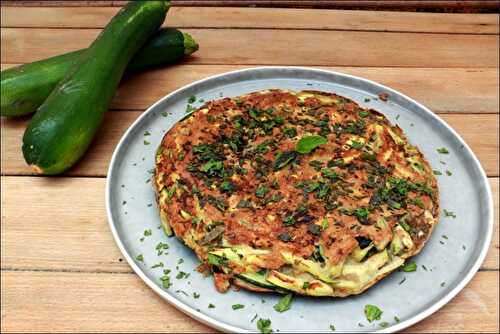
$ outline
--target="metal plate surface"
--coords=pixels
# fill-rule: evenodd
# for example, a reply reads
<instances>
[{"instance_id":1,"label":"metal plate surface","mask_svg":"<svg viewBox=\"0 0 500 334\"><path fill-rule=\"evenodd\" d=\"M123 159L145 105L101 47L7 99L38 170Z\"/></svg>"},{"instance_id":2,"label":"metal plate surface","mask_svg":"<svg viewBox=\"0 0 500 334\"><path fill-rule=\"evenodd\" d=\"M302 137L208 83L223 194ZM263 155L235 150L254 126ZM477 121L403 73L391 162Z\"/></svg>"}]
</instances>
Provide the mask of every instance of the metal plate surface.
<instances>
[{"instance_id":1,"label":"metal plate surface","mask_svg":"<svg viewBox=\"0 0 500 334\"><path fill-rule=\"evenodd\" d=\"M142 114L126 132L116 148L109 167L106 189L106 204L110 228L121 251L131 267L144 282L167 301L191 316L213 327L229 332L248 332L257 331L255 316L271 320L273 331L290 332L331 332L329 325L333 324L338 332L399 331L425 318L447 303L470 281L484 259L491 240L493 225L493 203L488 181L479 161L464 141L450 126L424 106L395 90L365 79L336 72L300 67L260 67L236 71L214 76L192 83L162 98ZM442 172L443 176L438 176L441 208L454 212L456 218L441 216L439 224L421 253L412 259L419 265L417 271L409 273L396 271L361 295L344 298L327 298L295 297L290 311L277 313L273 308L280 296L243 291L220 294L214 288L212 278L205 278L195 270L199 262L192 252L176 238L167 238L159 227L160 221L156 206L154 190L150 181L156 149L167 131L186 114L186 107L190 96L196 96L195 108L200 105L199 99L206 101L223 97L231 97L269 88L298 90L311 89L335 93L354 100L362 106L370 107L382 113L394 124L399 124L412 144L419 147L433 168ZM363 312L365 304L375 304L383 310L382 320L368 323ZM162 269L170 269L171 288L165 290L161 284ZM161 242L168 243L169 249L159 256L156 247ZM383 92L390 94L387 103L377 99L377 95ZM446 146L450 154L439 154L435 149ZM189 273L189 277L180 279L175 278L180 271ZM244 304L244 309L232 310L232 304ZM144 236L144 230L152 230L152 236ZM151 268L159 262L164 262L164 267ZM143 255L144 262L136 260L138 255ZM382 328L381 322L387 322L390 327ZM194 293L200 294L199 298L193 298ZM446 170L454 174L448 177Z\"/></svg>"}]
</instances>

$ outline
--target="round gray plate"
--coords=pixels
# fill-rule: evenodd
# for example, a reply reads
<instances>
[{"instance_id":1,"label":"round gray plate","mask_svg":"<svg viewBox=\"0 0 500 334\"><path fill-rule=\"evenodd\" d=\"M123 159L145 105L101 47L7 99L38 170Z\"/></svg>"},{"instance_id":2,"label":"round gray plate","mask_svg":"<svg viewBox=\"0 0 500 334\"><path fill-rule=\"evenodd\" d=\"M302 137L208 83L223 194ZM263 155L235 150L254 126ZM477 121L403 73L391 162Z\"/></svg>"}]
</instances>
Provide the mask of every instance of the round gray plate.
<instances>
[{"instance_id":1,"label":"round gray plate","mask_svg":"<svg viewBox=\"0 0 500 334\"><path fill-rule=\"evenodd\" d=\"M111 229L117 243L125 258L136 273L155 291L171 304L193 317L220 330L235 332L257 331L255 316L271 320L273 331L292 332L330 332L330 323L339 331L365 332L381 330L380 322L388 322L388 332L400 330L425 318L440 308L458 293L471 279L484 259L492 236L493 220L493 208L491 192L486 176L477 159L462 138L446 123L424 106L394 90L371 81L340 73L302 67L261 67L237 71L211 77L188 85L159 100L138 118L123 136L114 153L109 168L106 190L107 213ZM188 98L193 95L197 98L195 107L201 104L198 99L208 100L234 96L269 88L297 90L311 89L336 93L352 99L362 106L374 108L386 115L391 122L399 125L407 135L411 143L418 146L434 169L441 171L443 175L438 177L441 207L456 214L456 218L441 216L439 223L423 251L414 259L418 265L417 271L409 274L398 270L361 295L345 298L319 298L295 297L291 309L283 314L272 309L280 296L242 291L223 294L216 292L211 278L205 278L195 270L199 262L192 252L176 238L167 239L161 229L150 178L154 163L155 151L165 133L185 115ZM383 310L382 320L370 323L366 320L363 311L365 304L375 304ZM168 289L162 289L160 279L164 269L169 269L172 286ZM160 242L168 242L167 254L158 255L155 247ZM382 92L389 92L389 101L385 103L375 98ZM435 149L446 146L450 154L439 154ZM189 277L180 279L175 278L180 271L189 273ZM232 304L244 304L244 309L232 310ZM144 237L144 230L152 230L152 235ZM150 268L162 261L165 267ZM138 254L143 254L144 262L136 260ZM451 171L453 176L446 175L445 170ZM200 298L194 298L192 293L198 293ZM210 302L216 308L209 308Z\"/></svg>"}]
</instances>

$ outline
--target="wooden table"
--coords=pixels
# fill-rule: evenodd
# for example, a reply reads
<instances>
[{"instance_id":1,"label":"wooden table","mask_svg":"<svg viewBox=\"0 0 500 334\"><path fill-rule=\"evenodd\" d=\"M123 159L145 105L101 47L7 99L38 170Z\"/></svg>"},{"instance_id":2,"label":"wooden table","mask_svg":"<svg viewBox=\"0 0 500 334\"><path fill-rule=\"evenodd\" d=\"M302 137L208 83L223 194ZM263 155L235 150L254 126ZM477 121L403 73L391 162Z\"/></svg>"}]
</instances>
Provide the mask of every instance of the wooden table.
<instances>
[{"instance_id":1,"label":"wooden table","mask_svg":"<svg viewBox=\"0 0 500 334\"><path fill-rule=\"evenodd\" d=\"M196 55L176 66L144 72L127 79L119 89L94 144L81 163L61 177L34 177L22 159L21 139L27 120L2 119L1 194L2 213L1 234L1 331L206 332L213 330L178 311L155 294L137 277L123 260L108 228L104 204L104 189L106 172L113 149L128 126L154 101L185 84L213 74L256 65L304 65L332 69L378 81L403 92L428 106L459 132L476 153L488 175L495 198L495 235L485 262L471 283L453 300L434 315L412 327L409 331L436 332L498 332L499 254L498 224L499 56L499 23L496 14L449 14L256 8L208 8L182 7L171 9L166 25L180 27L200 41L201 49ZM118 9L114 7L48 8L1 7L1 69L87 46Z\"/></svg>"}]
</instances>

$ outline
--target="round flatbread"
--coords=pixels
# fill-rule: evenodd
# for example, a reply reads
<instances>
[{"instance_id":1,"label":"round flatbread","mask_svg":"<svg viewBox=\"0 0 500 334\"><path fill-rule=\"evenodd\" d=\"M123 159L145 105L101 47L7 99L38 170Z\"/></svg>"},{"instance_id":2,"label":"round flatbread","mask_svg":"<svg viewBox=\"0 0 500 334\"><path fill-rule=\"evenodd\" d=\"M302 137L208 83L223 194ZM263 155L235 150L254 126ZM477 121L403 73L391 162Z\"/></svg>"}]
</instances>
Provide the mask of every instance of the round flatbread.
<instances>
[{"instance_id":1,"label":"round flatbread","mask_svg":"<svg viewBox=\"0 0 500 334\"><path fill-rule=\"evenodd\" d=\"M210 101L178 123L164 137L156 155L155 183L161 219L166 232L183 240L214 273L215 286L220 291L226 291L231 283L243 288L258 291L292 292L314 296L346 296L360 293L402 265L407 258L419 252L438 221L439 205L437 183L431 168L418 149L410 144L399 127L393 125L381 114L371 109L365 109L348 99L335 94L316 91L300 91L265 90L237 97Z\"/></svg>"}]
</instances>

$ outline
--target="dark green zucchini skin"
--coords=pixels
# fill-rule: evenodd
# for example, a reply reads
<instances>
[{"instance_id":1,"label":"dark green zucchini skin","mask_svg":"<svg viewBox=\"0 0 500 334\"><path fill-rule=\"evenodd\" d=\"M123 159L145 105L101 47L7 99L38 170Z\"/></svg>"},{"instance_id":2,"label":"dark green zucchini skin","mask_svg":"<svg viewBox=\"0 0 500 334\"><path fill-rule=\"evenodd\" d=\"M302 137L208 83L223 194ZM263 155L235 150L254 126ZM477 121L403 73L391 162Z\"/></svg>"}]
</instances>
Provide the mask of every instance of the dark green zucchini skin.
<instances>
[{"instance_id":1,"label":"dark green zucchini skin","mask_svg":"<svg viewBox=\"0 0 500 334\"><path fill-rule=\"evenodd\" d=\"M101 123L103 116L109 105L127 65L138 50L161 25L170 6L170 1L132 1L127 4L110 22L92 44L78 57L78 61L72 66L31 119L24 134L22 150L26 162L38 173L50 175L62 173L69 168L81 158L88 148Z\"/></svg>"},{"instance_id":2,"label":"dark green zucchini skin","mask_svg":"<svg viewBox=\"0 0 500 334\"><path fill-rule=\"evenodd\" d=\"M1 116L14 117L23 116L34 112L46 99L68 70L78 61L78 57L83 53L84 49L8 69L1 72L0 86L1 90ZM198 47L195 41L187 34L173 28L161 28L140 49L127 66L127 70L138 70L149 67L175 62L183 57L196 51Z\"/></svg>"}]
</instances>

